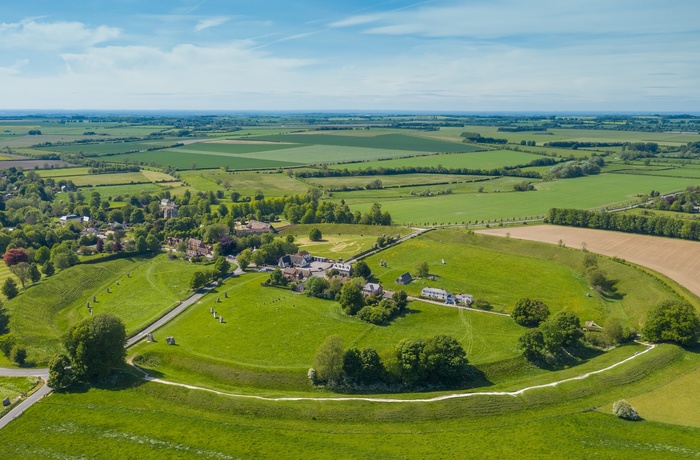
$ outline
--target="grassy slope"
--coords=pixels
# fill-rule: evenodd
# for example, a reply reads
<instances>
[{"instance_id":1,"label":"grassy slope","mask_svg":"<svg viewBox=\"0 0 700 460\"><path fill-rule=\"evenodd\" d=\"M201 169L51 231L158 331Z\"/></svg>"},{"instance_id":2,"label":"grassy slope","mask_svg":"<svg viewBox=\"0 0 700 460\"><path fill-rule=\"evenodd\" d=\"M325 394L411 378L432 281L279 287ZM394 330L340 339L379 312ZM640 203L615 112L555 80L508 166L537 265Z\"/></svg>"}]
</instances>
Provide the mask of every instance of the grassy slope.
<instances>
[{"instance_id":1,"label":"grassy slope","mask_svg":"<svg viewBox=\"0 0 700 460\"><path fill-rule=\"evenodd\" d=\"M341 456L348 458L406 458L443 456L447 457L540 458L623 458L652 459L697 456L700 452L700 431L695 428L674 426L656 422L631 423L622 421L607 413L590 411L591 407L607 405L617 399L643 393L700 364L696 355L683 354L673 347L663 347L609 373L583 381L570 382L559 388L539 390L519 397L487 396L424 404L382 404L362 402L265 402L221 396L151 383L134 382L125 377L107 386L69 394L55 394L30 409L27 414L0 432L0 442L6 445L5 458L84 456L99 458L129 457L168 458L324 458ZM30 432L40 432L42 436L25 436Z\"/></svg>"},{"instance_id":2,"label":"grassy slope","mask_svg":"<svg viewBox=\"0 0 700 460\"><path fill-rule=\"evenodd\" d=\"M471 235L462 230L436 230L370 257L366 260L374 273L388 289L402 289L394 281L402 272L412 272L417 261L429 262L430 272L438 277L436 281L418 280L402 288L416 296L424 286L445 288L454 293L464 292L489 300L496 310L510 311L517 300L522 297L541 298L554 311L565 309L575 312L583 321L591 319L602 325L607 316L617 316L634 328L639 328L649 306L676 295L656 280L634 268L599 257L599 266L614 280L618 281L616 286L621 299L600 297L591 290L582 274L583 253L578 250L517 240ZM387 261L388 267L379 267L379 259ZM593 293L592 297L585 297L588 292ZM441 263L444 258L446 265Z\"/></svg>"},{"instance_id":3,"label":"grassy slope","mask_svg":"<svg viewBox=\"0 0 700 460\"><path fill-rule=\"evenodd\" d=\"M106 312L112 313L124 319L128 332L136 332L187 295L187 286L191 273L199 267L176 261L169 261L164 254L153 258L120 259L108 262L73 266L29 288L6 305L11 315L11 331L19 337L20 341L28 346L29 360L44 364L60 347L59 338L70 326L89 316L86 306L89 300L95 313ZM97 304L92 301L92 296L97 296ZM105 293L108 286L113 293ZM127 273L131 273L131 278L127 278Z\"/></svg>"}]
</instances>

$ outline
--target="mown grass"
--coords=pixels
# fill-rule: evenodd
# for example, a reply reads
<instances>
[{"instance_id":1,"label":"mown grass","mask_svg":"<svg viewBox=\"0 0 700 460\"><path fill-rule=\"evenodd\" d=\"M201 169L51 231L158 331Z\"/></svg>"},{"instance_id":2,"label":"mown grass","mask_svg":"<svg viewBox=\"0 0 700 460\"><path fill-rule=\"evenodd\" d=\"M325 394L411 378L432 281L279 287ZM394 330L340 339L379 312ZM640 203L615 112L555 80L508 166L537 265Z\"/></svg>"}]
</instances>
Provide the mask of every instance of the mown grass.
<instances>
[{"instance_id":1,"label":"mown grass","mask_svg":"<svg viewBox=\"0 0 700 460\"><path fill-rule=\"evenodd\" d=\"M391 227L360 225L338 224L301 224L282 231L280 235L295 235L295 244L299 245L300 249L307 251L314 255L326 257L336 260L340 257L346 259L359 254L372 248L379 237L384 235L391 236L411 234L412 230L405 227ZM308 236L312 228L318 228L322 233L322 241L310 241Z\"/></svg>"},{"instance_id":2,"label":"mown grass","mask_svg":"<svg viewBox=\"0 0 700 460\"><path fill-rule=\"evenodd\" d=\"M14 401L19 396L27 393L37 385L37 377L8 377L0 376L0 401L8 397ZM2 411L2 407L0 407L0 412Z\"/></svg>"},{"instance_id":3,"label":"mown grass","mask_svg":"<svg viewBox=\"0 0 700 460\"><path fill-rule=\"evenodd\" d=\"M366 187L368 184L377 180L381 181L383 187L404 187L414 185L423 185L442 184L463 181L483 179L483 176L460 176L444 174L406 174L404 175L388 175L366 176L342 177L310 178L305 180L314 185L329 189L338 189L344 187Z\"/></svg>"},{"instance_id":4,"label":"mown grass","mask_svg":"<svg viewBox=\"0 0 700 460\"><path fill-rule=\"evenodd\" d=\"M29 356L28 360L39 364L46 363L51 356L61 349L60 337L70 326L89 316L87 301L92 305L95 314L103 312L111 313L123 319L129 332L136 332L154 320L188 295L188 284L192 272L202 268L180 261L170 261L164 254L154 257L123 258L108 262L78 265L62 271L53 276L27 288L20 295L5 304L11 316L10 329L28 349ZM92 301L95 295L98 302ZM109 287L111 294L106 292Z\"/></svg>"},{"instance_id":5,"label":"mown grass","mask_svg":"<svg viewBox=\"0 0 700 460\"><path fill-rule=\"evenodd\" d=\"M60 179L71 180L77 187L91 187L107 185L117 185L150 182L144 175L139 172L129 172L125 173L103 174L89 174L70 176L64 176Z\"/></svg>"},{"instance_id":6,"label":"mown grass","mask_svg":"<svg viewBox=\"0 0 700 460\"><path fill-rule=\"evenodd\" d=\"M259 401L221 396L203 392L139 381L125 375L104 385L71 393L55 394L31 408L26 414L0 432L6 458L85 456L100 458L148 457L153 458L322 458L335 457L358 458L476 457L485 458L674 458L700 455L700 430L650 421L638 423L625 422L611 415L589 410L623 397L641 393L666 382L666 376L699 364L697 357L686 358L675 349L662 347L606 374L521 396L484 396L429 403L389 404L354 401Z\"/></svg>"}]
</instances>

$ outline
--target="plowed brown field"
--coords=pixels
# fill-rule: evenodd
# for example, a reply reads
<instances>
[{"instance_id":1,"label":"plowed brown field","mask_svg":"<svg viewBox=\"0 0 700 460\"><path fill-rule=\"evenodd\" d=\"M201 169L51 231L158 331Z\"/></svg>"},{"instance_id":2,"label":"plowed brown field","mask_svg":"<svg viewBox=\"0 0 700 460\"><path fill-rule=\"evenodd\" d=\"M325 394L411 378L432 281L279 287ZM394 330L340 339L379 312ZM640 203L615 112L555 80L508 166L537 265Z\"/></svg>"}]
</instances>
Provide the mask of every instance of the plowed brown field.
<instances>
[{"instance_id":1,"label":"plowed brown field","mask_svg":"<svg viewBox=\"0 0 700 460\"><path fill-rule=\"evenodd\" d=\"M509 234L513 238L557 244L561 240L569 247L581 248L584 242L589 251L609 256L615 256L639 265L644 266L663 274L676 281L700 297L700 242L608 231L548 225L539 225L528 227L489 229L477 231L478 233L502 236Z\"/></svg>"}]
</instances>

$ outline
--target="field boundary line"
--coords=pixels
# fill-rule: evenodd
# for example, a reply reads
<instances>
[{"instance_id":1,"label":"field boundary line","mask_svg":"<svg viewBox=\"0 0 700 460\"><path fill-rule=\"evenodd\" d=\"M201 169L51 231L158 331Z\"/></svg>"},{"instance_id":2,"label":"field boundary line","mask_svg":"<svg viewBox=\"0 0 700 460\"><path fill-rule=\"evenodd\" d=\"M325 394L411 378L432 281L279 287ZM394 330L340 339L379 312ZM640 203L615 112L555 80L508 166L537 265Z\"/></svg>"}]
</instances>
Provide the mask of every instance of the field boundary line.
<instances>
[{"instance_id":1,"label":"field boundary line","mask_svg":"<svg viewBox=\"0 0 700 460\"><path fill-rule=\"evenodd\" d=\"M607 372L653 350L657 345L653 344L637 342L647 347L645 350L637 352L631 356L604 368L568 378L544 384L535 385L512 391L491 391L464 393L452 393L431 398L413 399L357 397L269 397L226 392L198 386L174 382L152 377L143 369L133 363L133 359L129 358L128 363L142 373L145 381L184 388L192 390L204 391L223 396L238 398L251 399L274 402L313 401L317 402L332 401L336 402L351 401L356 401L378 403L428 403L479 396L507 396L516 397L533 390L556 387L562 384L579 380L583 380L595 375Z\"/></svg>"}]
</instances>

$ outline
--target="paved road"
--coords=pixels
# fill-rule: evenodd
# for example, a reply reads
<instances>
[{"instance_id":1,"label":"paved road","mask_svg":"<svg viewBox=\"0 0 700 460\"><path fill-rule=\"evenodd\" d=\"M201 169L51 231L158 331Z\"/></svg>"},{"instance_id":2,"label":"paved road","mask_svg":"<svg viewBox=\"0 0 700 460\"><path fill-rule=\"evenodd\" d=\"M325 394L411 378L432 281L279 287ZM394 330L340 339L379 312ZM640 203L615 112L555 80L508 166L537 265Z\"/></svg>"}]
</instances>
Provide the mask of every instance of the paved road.
<instances>
[{"instance_id":1,"label":"paved road","mask_svg":"<svg viewBox=\"0 0 700 460\"><path fill-rule=\"evenodd\" d=\"M23 377L21 376L40 377L44 382L42 387L29 397L13 408L13 409L0 419L0 429L22 414L25 410L51 392L52 390L46 383L48 379L49 370L45 368L33 369L18 369L0 368L0 376ZM198 291L175 308L167 313L149 326L134 336L127 340L126 348L131 347L143 339L150 333L161 327L198 301L215 287L217 283L213 283ZM244 273L238 268L233 274L239 274Z\"/></svg>"},{"instance_id":2,"label":"paved road","mask_svg":"<svg viewBox=\"0 0 700 460\"><path fill-rule=\"evenodd\" d=\"M25 410L51 392L53 390L46 384L48 377L48 369L8 369L0 368L0 376L4 376L21 377L25 376L30 377L41 377L43 381L42 387L22 402L14 407L13 409L0 419L0 429L4 428L9 423L24 413Z\"/></svg>"}]
</instances>

